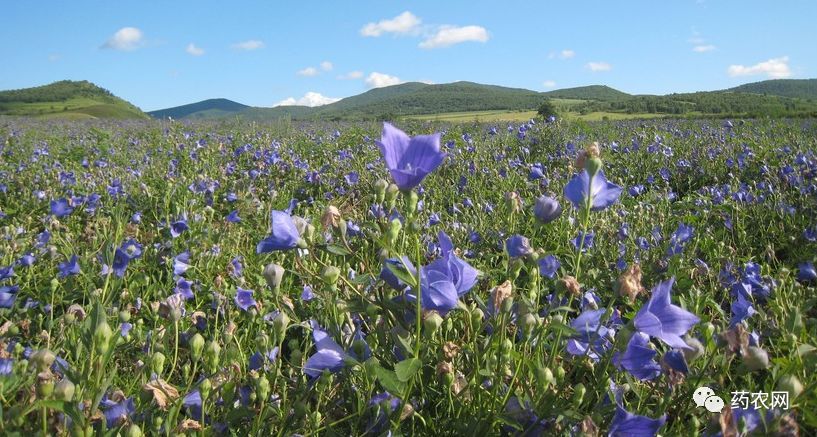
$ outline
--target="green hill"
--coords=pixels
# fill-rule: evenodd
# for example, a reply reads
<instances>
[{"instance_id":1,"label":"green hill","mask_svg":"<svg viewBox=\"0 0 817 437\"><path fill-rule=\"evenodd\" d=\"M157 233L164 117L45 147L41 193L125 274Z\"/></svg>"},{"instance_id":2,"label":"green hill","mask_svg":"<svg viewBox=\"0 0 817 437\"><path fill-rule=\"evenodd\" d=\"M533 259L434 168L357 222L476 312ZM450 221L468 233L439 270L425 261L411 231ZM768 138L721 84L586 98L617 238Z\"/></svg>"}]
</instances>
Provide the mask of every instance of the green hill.
<instances>
[{"instance_id":1,"label":"green hill","mask_svg":"<svg viewBox=\"0 0 817 437\"><path fill-rule=\"evenodd\" d=\"M784 97L817 100L817 79L775 79L741 85L725 91L734 92L779 96Z\"/></svg>"},{"instance_id":2,"label":"green hill","mask_svg":"<svg viewBox=\"0 0 817 437\"><path fill-rule=\"evenodd\" d=\"M42 86L16 90L0 91L0 115L21 116L29 116L49 118L84 119L89 118L142 119L148 117L139 108L88 81L69 81L65 80Z\"/></svg>"},{"instance_id":3,"label":"green hill","mask_svg":"<svg viewBox=\"0 0 817 437\"><path fill-rule=\"evenodd\" d=\"M584 100L591 100L608 102L623 101L633 96L604 85L591 85L587 86L555 90L543 93L544 96L552 98Z\"/></svg>"},{"instance_id":4,"label":"green hill","mask_svg":"<svg viewBox=\"0 0 817 437\"><path fill-rule=\"evenodd\" d=\"M210 99L194 103L171 108L147 112L151 117L163 119L170 117L176 119L194 116L191 118L210 118L229 115L251 107L227 99L219 98L217 99Z\"/></svg>"}]
</instances>

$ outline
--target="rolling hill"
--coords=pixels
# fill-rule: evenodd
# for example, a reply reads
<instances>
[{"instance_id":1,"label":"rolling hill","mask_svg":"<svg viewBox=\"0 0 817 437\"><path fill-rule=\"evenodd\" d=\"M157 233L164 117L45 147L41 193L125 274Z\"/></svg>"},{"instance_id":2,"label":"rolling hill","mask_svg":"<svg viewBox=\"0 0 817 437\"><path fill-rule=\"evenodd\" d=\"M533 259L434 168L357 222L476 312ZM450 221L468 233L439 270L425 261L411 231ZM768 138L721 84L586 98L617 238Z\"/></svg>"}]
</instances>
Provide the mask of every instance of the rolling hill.
<instances>
[{"instance_id":1,"label":"rolling hill","mask_svg":"<svg viewBox=\"0 0 817 437\"><path fill-rule=\"evenodd\" d=\"M144 119L149 118L139 108L113 94L107 90L87 81L66 81L57 82L47 85L23 89L4 91L0 91L0 115L41 117L48 118L85 119L103 118L126 119Z\"/></svg>"},{"instance_id":2,"label":"rolling hill","mask_svg":"<svg viewBox=\"0 0 817 437\"><path fill-rule=\"evenodd\" d=\"M147 112L150 116L161 119L170 117L175 119L188 117L190 116L202 118L211 118L208 116L218 116L229 115L230 113L239 112L250 107L227 99L220 98L216 99L210 99L194 103L166 109Z\"/></svg>"},{"instance_id":3,"label":"rolling hill","mask_svg":"<svg viewBox=\"0 0 817 437\"><path fill-rule=\"evenodd\" d=\"M817 79L775 79L746 84L731 88L725 91L740 93L746 93L777 96L784 97L817 100Z\"/></svg>"},{"instance_id":4,"label":"rolling hill","mask_svg":"<svg viewBox=\"0 0 817 437\"><path fill-rule=\"evenodd\" d=\"M561 89L543 93L544 96L551 98L601 101L608 102L622 101L632 97L632 95L628 94L607 86L601 85L592 85L590 86Z\"/></svg>"}]
</instances>

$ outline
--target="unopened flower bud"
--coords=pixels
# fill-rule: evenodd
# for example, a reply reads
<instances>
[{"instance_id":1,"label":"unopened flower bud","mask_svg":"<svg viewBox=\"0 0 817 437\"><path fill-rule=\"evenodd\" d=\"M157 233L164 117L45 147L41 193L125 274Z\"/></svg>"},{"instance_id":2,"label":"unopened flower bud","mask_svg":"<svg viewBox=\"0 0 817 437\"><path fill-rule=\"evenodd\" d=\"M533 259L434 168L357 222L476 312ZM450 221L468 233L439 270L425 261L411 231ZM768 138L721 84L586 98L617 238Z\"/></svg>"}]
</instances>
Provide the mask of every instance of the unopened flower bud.
<instances>
[{"instance_id":1,"label":"unopened flower bud","mask_svg":"<svg viewBox=\"0 0 817 437\"><path fill-rule=\"evenodd\" d=\"M109 350L110 346L110 340L113 335L113 331L107 322L103 320L96 328L94 332L94 342L97 348L101 353L105 354Z\"/></svg>"},{"instance_id":2,"label":"unopened flower bud","mask_svg":"<svg viewBox=\"0 0 817 437\"><path fill-rule=\"evenodd\" d=\"M157 351L152 355L151 360L151 371L157 375L161 375L164 368L165 363L166 359L165 355L162 353Z\"/></svg>"},{"instance_id":3,"label":"unopened flower bud","mask_svg":"<svg viewBox=\"0 0 817 437\"><path fill-rule=\"evenodd\" d=\"M387 181L383 179L380 179L375 182L374 186L374 190L376 198L376 203L382 203L385 199L386 191L389 185Z\"/></svg>"},{"instance_id":4,"label":"unopened flower bud","mask_svg":"<svg viewBox=\"0 0 817 437\"><path fill-rule=\"evenodd\" d=\"M400 233L402 229L402 222L398 219L394 218L390 223L388 230L386 231L386 235L389 247L394 247L396 244Z\"/></svg>"},{"instance_id":5,"label":"unopened flower bud","mask_svg":"<svg viewBox=\"0 0 817 437\"><path fill-rule=\"evenodd\" d=\"M407 215L411 216L416 212L419 199L417 193L412 190L404 194L406 203Z\"/></svg>"},{"instance_id":6,"label":"unopened flower bud","mask_svg":"<svg viewBox=\"0 0 817 437\"><path fill-rule=\"evenodd\" d=\"M336 284L340 276L341 272L337 267L333 266L327 266L322 269L321 276L322 280L328 285L332 286Z\"/></svg>"},{"instance_id":7,"label":"unopened flower bud","mask_svg":"<svg viewBox=\"0 0 817 437\"><path fill-rule=\"evenodd\" d=\"M584 397L586 393L586 389L582 382L574 386L574 391L573 395L572 400L574 406L578 406L582 404Z\"/></svg>"},{"instance_id":8,"label":"unopened flower bud","mask_svg":"<svg viewBox=\"0 0 817 437\"><path fill-rule=\"evenodd\" d=\"M748 346L746 355L743 358L743 362L747 369L752 371L764 369L769 366L769 358L767 353L763 348L752 346Z\"/></svg>"},{"instance_id":9,"label":"unopened flower bud","mask_svg":"<svg viewBox=\"0 0 817 437\"><path fill-rule=\"evenodd\" d=\"M280 342L285 336L285 334L290 322L290 319L286 313L280 310L273 320L273 326L276 337Z\"/></svg>"},{"instance_id":10,"label":"unopened flower bud","mask_svg":"<svg viewBox=\"0 0 817 437\"><path fill-rule=\"evenodd\" d=\"M144 435L143 434L140 427L136 424L131 424L127 429L125 436L128 437L141 437Z\"/></svg>"},{"instance_id":11,"label":"unopened flower bud","mask_svg":"<svg viewBox=\"0 0 817 437\"><path fill-rule=\"evenodd\" d=\"M55 399L62 401L68 402L72 401L74 395L75 389L75 384L65 377L55 386L54 395Z\"/></svg>"},{"instance_id":12,"label":"unopened flower bud","mask_svg":"<svg viewBox=\"0 0 817 437\"><path fill-rule=\"evenodd\" d=\"M559 217L562 211L560 204L556 199L548 196L541 196L536 201L534 205L534 215L538 221L544 224L550 223Z\"/></svg>"},{"instance_id":13,"label":"unopened flower bud","mask_svg":"<svg viewBox=\"0 0 817 437\"><path fill-rule=\"evenodd\" d=\"M205 345L205 340L201 334L196 333L189 339L190 350L190 354L192 361L197 362L201 358L203 349Z\"/></svg>"},{"instance_id":14,"label":"unopened flower bud","mask_svg":"<svg viewBox=\"0 0 817 437\"><path fill-rule=\"evenodd\" d=\"M221 350L220 346L215 340L211 340L205 348L204 355L208 368L211 373L214 373L218 367L219 361L219 357Z\"/></svg>"},{"instance_id":15,"label":"unopened flower bud","mask_svg":"<svg viewBox=\"0 0 817 437\"><path fill-rule=\"evenodd\" d=\"M393 206L399 192L399 188L396 184L392 183L387 186L385 197L385 201L391 206Z\"/></svg>"},{"instance_id":16,"label":"unopened flower bud","mask_svg":"<svg viewBox=\"0 0 817 437\"><path fill-rule=\"evenodd\" d=\"M278 290L282 281L285 271L283 267L277 264L271 263L264 268L263 273L264 278L268 286L274 290Z\"/></svg>"},{"instance_id":17,"label":"unopened flower bud","mask_svg":"<svg viewBox=\"0 0 817 437\"><path fill-rule=\"evenodd\" d=\"M38 397L42 399L46 399L50 397L54 390L54 384L52 380L52 376L50 372L46 371L38 374L38 382L36 388L36 392Z\"/></svg>"},{"instance_id":18,"label":"unopened flower bud","mask_svg":"<svg viewBox=\"0 0 817 437\"><path fill-rule=\"evenodd\" d=\"M603 165L603 163L601 159L597 157L591 157L586 160L585 168L590 176L594 175L600 171Z\"/></svg>"},{"instance_id":19,"label":"unopened flower bud","mask_svg":"<svg viewBox=\"0 0 817 437\"><path fill-rule=\"evenodd\" d=\"M212 389L212 384L209 378L204 378L199 385L199 391L202 399L204 400L208 399Z\"/></svg>"},{"instance_id":20,"label":"unopened flower bud","mask_svg":"<svg viewBox=\"0 0 817 437\"><path fill-rule=\"evenodd\" d=\"M38 371L42 372L46 370L55 362L56 356L54 353L47 349L40 349L31 355L30 362L35 365Z\"/></svg>"},{"instance_id":21,"label":"unopened flower bud","mask_svg":"<svg viewBox=\"0 0 817 437\"><path fill-rule=\"evenodd\" d=\"M803 392L804 388L801 382L796 376L792 375L786 375L781 377L777 384L777 390L782 391L788 392L789 396L792 400L797 397Z\"/></svg>"},{"instance_id":22,"label":"unopened flower bud","mask_svg":"<svg viewBox=\"0 0 817 437\"><path fill-rule=\"evenodd\" d=\"M432 311L427 313L423 321L425 331L428 336L431 336L439 329L443 322L443 318L435 311Z\"/></svg>"}]
</instances>

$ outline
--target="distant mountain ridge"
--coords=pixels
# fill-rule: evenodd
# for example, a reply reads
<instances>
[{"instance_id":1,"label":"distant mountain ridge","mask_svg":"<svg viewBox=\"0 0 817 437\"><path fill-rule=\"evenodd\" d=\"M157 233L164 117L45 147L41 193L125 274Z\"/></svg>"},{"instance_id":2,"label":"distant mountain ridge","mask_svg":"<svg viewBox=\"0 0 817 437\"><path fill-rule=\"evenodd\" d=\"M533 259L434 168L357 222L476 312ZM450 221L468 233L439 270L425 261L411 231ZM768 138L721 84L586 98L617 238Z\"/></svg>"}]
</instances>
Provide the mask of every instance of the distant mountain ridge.
<instances>
[{"instance_id":1,"label":"distant mountain ridge","mask_svg":"<svg viewBox=\"0 0 817 437\"><path fill-rule=\"evenodd\" d=\"M151 117L161 119L220 119L237 117L248 120L264 120L287 118L303 120L318 119L389 119L397 117L449 113L464 113L484 111L502 111L521 112L535 110L545 99L552 99L561 109L582 114L597 112L615 112L631 114L701 115L724 116L817 116L817 79L778 79L751 83L723 90L663 95L632 95L604 85L591 85L543 92L463 81L444 84L431 84L412 82L374 89L319 107L296 106L254 107L223 98L219 98L148 112ZM0 91L0 115L77 119L92 118L148 118L139 108L88 81L60 81L48 85L18 90Z\"/></svg>"},{"instance_id":2,"label":"distant mountain ridge","mask_svg":"<svg viewBox=\"0 0 817 437\"><path fill-rule=\"evenodd\" d=\"M107 90L87 81L73 81L65 80L42 86L15 90L0 91L0 115L25 116L48 118L82 119L105 118L128 119L142 119L149 118L138 107L116 96Z\"/></svg>"}]
</instances>

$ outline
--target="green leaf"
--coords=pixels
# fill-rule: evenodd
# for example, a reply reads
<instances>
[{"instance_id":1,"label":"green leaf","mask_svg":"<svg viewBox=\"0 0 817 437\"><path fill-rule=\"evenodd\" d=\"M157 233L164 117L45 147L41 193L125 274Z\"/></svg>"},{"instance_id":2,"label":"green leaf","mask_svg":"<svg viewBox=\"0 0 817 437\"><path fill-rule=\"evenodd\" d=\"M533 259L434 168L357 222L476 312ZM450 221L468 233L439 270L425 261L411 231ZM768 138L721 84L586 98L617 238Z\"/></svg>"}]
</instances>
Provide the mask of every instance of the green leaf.
<instances>
[{"instance_id":1,"label":"green leaf","mask_svg":"<svg viewBox=\"0 0 817 437\"><path fill-rule=\"evenodd\" d=\"M803 344L799 346L798 345L797 352L799 356L803 356L809 353L814 352L817 348L809 344Z\"/></svg>"},{"instance_id":2,"label":"green leaf","mask_svg":"<svg viewBox=\"0 0 817 437\"><path fill-rule=\"evenodd\" d=\"M350 281L352 284L357 285L369 284L372 280L372 276L369 274L359 274L361 275L356 275L355 278Z\"/></svg>"},{"instance_id":3,"label":"green leaf","mask_svg":"<svg viewBox=\"0 0 817 437\"><path fill-rule=\"evenodd\" d=\"M395 372L397 377L400 381L407 382L422 368L422 361L417 358L410 358L400 362L395 365Z\"/></svg>"},{"instance_id":4,"label":"green leaf","mask_svg":"<svg viewBox=\"0 0 817 437\"><path fill-rule=\"evenodd\" d=\"M563 335L569 336L573 336L577 334L576 330L564 324L560 323L553 322L548 325L548 328L558 332L558 331L562 331Z\"/></svg>"},{"instance_id":5,"label":"green leaf","mask_svg":"<svg viewBox=\"0 0 817 437\"><path fill-rule=\"evenodd\" d=\"M394 371L390 371L379 366L376 366L375 371L376 375L383 388L395 396L402 396L406 388L406 384L398 379L398 378Z\"/></svg>"},{"instance_id":6,"label":"green leaf","mask_svg":"<svg viewBox=\"0 0 817 437\"><path fill-rule=\"evenodd\" d=\"M387 263L386 266L398 279L407 284L413 288L416 288L416 278L403 268L402 264L398 265L394 265L390 263Z\"/></svg>"},{"instance_id":7,"label":"green leaf","mask_svg":"<svg viewBox=\"0 0 817 437\"><path fill-rule=\"evenodd\" d=\"M38 402L42 406L52 410L56 410L65 414L71 418L75 423L82 424L84 423L84 417L81 412L74 403L55 400L43 400Z\"/></svg>"},{"instance_id":8,"label":"green leaf","mask_svg":"<svg viewBox=\"0 0 817 437\"><path fill-rule=\"evenodd\" d=\"M352 254L348 250L341 246L337 245L327 245L326 248L327 251L333 254L341 256L347 256Z\"/></svg>"}]
</instances>

